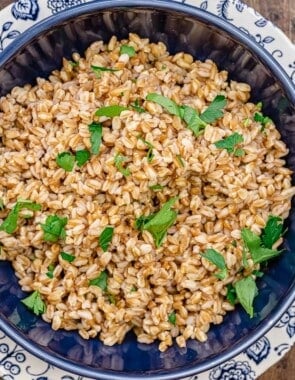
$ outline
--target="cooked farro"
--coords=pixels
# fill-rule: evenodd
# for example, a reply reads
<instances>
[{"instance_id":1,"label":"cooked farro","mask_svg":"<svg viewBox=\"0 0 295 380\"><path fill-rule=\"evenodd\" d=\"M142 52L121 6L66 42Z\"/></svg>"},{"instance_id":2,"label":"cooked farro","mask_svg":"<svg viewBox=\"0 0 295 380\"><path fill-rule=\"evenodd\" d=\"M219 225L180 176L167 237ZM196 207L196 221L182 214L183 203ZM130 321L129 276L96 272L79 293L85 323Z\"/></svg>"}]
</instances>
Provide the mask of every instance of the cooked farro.
<instances>
[{"instance_id":1,"label":"cooked farro","mask_svg":"<svg viewBox=\"0 0 295 380\"><path fill-rule=\"evenodd\" d=\"M42 317L55 329L77 330L84 339L98 336L107 346L122 342L127 332L133 329L139 342L150 343L158 338L160 351L165 351L174 341L181 347L185 347L188 338L205 342L210 325L221 323L225 314L234 308L226 298L228 285L260 268L248 255L248 267L243 269L243 244L240 230L247 228L260 235L270 214L286 219L290 209L290 202L295 190L291 185L291 173L282 158L289 152L272 122L261 132L261 123L254 121L258 107L250 101L250 85L228 80L226 71L219 71L212 60L201 62L183 52L170 56L163 43L152 43L131 33L129 39L120 42L113 36L107 45L100 41L93 43L83 57L74 52L71 62L64 58L62 68L53 72L48 79L38 78L35 86L15 87L10 94L0 99L0 133L2 140L0 147L0 197L6 207L0 213L1 222L20 198L42 204L42 211L22 210L17 229L12 235L0 230L2 248L1 259L11 261L22 289L29 292L37 290L46 304L46 310ZM205 127L204 133L196 137L179 116L170 114L156 102L144 100L149 93L160 93L179 104L191 106L201 114L217 95L224 95L227 101L223 116ZM177 212L177 218L160 247L156 248L153 236L146 230L140 231L133 226L138 218L158 211L160 206L173 197L178 197L173 207ZM88 125L94 122L102 122L102 140L99 153L94 155L82 166L67 172L56 164L56 156L64 151L74 155L77 150L91 150L91 137ZM66 218L65 237L51 242L45 241L42 226L50 214ZM218 149L214 143L235 132L243 135L242 154L236 157L225 149ZM223 255L228 275L222 279L216 277L217 267L200 255L211 247ZM129 108L113 118L95 116L95 110L108 105L121 105ZM99 246L98 238L107 225L115 228L111 242L105 253ZM94 284L104 270L107 275L107 290ZM120 47L126 44L134 48L136 55L120 54ZM63 259L60 252L65 252L75 257L72 262ZM148 147L145 141L152 143L152 160L147 158ZM92 65L114 70L93 72ZM134 104L146 111L138 113Z\"/></svg>"}]
</instances>

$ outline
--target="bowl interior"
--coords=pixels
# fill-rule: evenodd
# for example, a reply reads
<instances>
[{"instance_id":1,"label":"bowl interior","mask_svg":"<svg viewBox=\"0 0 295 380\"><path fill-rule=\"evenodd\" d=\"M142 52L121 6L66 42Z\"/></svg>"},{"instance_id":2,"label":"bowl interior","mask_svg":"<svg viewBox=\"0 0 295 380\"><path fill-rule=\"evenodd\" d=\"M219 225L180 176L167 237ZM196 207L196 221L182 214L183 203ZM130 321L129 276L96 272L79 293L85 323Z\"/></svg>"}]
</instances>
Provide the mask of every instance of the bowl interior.
<instances>
[{"instance_id":1,"label":"bowl interior","mask_svg":"<svg viewBox=\"0 0 295 380\"><path fill-rule=\"evenodd\" d=\"M151 1L145 7L142 1L140 7L113 7L109 9L99 10L104 5L94 4L82 7L68 14L69 20L57 18L39 29L35 28L37 34L33 36L27 35L27 41L18 53L4 53L0 60L0 94L4 95L15 86L34 81L37 76L47 77L52 70L61 67L62 56L69 58L74 51L82 53L91 42L101 39L106 41L114 34L119 38L126 38L129 32L137 33L143 37L149 37L153 42L164 41L171 53L185 51L202 60L213 59L221 69L229 71L231 79L249 83L252 87L252 102L263 101L263 111L274 120L290 150L287 160L289 168L295 170L295 117L294 100L289 89L283 89L283 84L277 77L278 73L274 67L266 68L266 59L247 47L241 37L230 25L225 32L225 24L204 12L191 9L191 14L182 12L179 5L170 6ZM25 309L19 300L24 297L9 263L0 261L0 316L2 326L13 326L16 330L16 339L23 338L28 339L29 348L36 347L42 353L42 357L52 362L54 358L66 359L67 363L62 365L66 368L94 378L111 379L132 377L136 378L151 375L158 379L175 378L183 374L182 369L196 373L222 360L228 355L236 353L246 343L246 339L261 334L261 326L271 326L278 315L278 310L282 305L282 298L294 297L295 249L295 214L293 208L287 222L288 230L284 243L285 252L281 257L270 264L267 273L259 282L259 295L255 302L256 315L250 320L240 307L225 317L223 324L211 328L206 342L189 341L185 350L174 345L164 353L159 353L157 343L149 345L137 343L131 332L122 345L107 347L97 340L84 340L75 332L53 331L49 325ZM54 362L60 366L62 362Z\"/></svg>"}]
</instances>

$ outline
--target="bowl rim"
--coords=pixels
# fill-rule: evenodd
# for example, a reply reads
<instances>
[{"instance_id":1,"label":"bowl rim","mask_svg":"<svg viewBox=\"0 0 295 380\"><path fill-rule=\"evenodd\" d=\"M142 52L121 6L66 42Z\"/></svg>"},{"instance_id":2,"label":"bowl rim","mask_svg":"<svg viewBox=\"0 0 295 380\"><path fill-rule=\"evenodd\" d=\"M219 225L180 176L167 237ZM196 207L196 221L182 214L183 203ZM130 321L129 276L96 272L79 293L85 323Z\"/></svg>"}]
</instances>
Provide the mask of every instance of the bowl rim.
<instances>
[{"instance_id":1,"label":"bowl rim","mask_svg":"<svg viewBox=\"0 0 295 380\"><path fill-rule=\"evenodd\" d=\"M267 67L275 76L292 104L295 105L295 86L285 71L278 63L272 55L263 48L257 42L234 25L223 19L200 8L184 3L167 0L103 0L88 3L84 3L48 17L42 20L25 31L0 54L0 70L11 60L18 51L30 43L34 38L64 22L79 16L96 12L121 8L154 9L183 13L205 22L212 23L215 27L223 29L226 33L253 52ZM117 371L87 367L68 359L53 355L40 345L36 346L34 342L28 341L23 332L17 330L11 322L0 317L0 328L6 335L33 355L51 364L71 373L101 380L121 380L145 378L152 380L172 380L195 375L213 368L233 358L245 350L268 332L288 309L295 299L295 277L283 300L278 302L270 314L265 320L262 326L259 326L240 341L234 344L233 349L223 352L200 364L188 366L170 371L166 370L158 370L156 374L138 373L124 373Z\"/></svg>"}]
</instances>

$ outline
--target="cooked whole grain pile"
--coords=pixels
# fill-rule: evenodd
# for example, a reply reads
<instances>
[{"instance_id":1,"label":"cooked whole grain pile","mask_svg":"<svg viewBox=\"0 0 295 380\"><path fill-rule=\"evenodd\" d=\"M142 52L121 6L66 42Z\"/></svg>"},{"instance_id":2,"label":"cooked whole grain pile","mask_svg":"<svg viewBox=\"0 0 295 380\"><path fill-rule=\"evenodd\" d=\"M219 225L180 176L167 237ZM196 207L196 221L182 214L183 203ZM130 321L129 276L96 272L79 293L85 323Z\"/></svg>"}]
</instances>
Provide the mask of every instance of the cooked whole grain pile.
<instances>
[{"instance_id":1,"label":"cooked whole grain pile","mask_svg":"<svg viewBox=\"0 0 295 380\"><path fill-rule=\"evenodd\" d=\"M263 118L260 106L249 102L251 88L246 84L228 80L226 71L220 71L210 59L201 63L185 52L170 56L163 43L152 43L131 33L129 39L120 42L113 36L107 45L100 41L93 43L82 57L76 52L70 61L64 59L61 71L54 71L48 79L38 78L35 86L17 87L0 100L0 195L1 201L0 222L4 222L17 203L24 200L41 205L39 209L21 208L18 213L17 226L10 234L3 226L0 232L1 259L11 261L22 289L38 297L42 307L34 310L55 329L78 330L83 339L98 337L107 345L121 343L126 333L133 329L139 342L150 343L158 339L160 351L165 351L175 340L180 347L185 347L187 339L192 338L204 342L211 324L221 324L225 314L234 308L227 297L229 285L249 276L254 280L259 265L245 248L241 233L244 228L259 236L271 214L285 220L290 209L290 201L295 191L291 184L291 173L282 158L289 152L271 120L259 120L257 113ZM202 127L199 134L195 134L183 118L146 97L156 92L180 105L192 107L200 116L218 96L227 100L220 117ZM155 214L171 199L169 212L175 216L157 245L151 230L143 228L150 215ZM209 248L224 258L227 272L220 275L217 264L203 256ZM118 116L96 116L95 112L109 105L124 106ZM64 227L60 226L46 239L48 216L64 219ZM234 134L241 137L233 148L223 148L216 143ZM101 125L101 142L98 153L94 153L93 138L99 144L99 134L94 136L89 125ZM74 162L76 151L90 152L84 164ZM106 227L111 227L113 233L105 247L100 238ZM65 169L57 160L65 154L71 165ZM281 237L271 248L275 249L281 241Z\"/></svg>"}]
</instances>

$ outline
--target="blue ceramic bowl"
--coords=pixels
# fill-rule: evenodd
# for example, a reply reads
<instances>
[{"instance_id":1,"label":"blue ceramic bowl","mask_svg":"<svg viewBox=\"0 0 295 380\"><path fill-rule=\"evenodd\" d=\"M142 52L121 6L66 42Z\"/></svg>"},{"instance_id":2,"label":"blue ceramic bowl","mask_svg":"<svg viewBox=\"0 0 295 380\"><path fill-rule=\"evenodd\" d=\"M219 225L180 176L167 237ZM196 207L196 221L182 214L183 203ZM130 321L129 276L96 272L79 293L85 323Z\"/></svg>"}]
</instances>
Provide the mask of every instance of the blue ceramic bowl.
<instances>
[{"instance_id":1,"label":"blue ceramic bowl","mask_svg":"<svg viewBox=\"0 0 295 380\"><path fill-rule=\"evenodd\" d=\"M228 70L232 79L249 82L253 89L252 98L253 102L262 101L264 105L264 112L275 121L290 150L287 160L290 168L295 169L295 90L291 82L271 56L250 38L228 23L201 10L168 1L142 0L138 1L102 1L89 3L48 18L25 33L5 50L0 57L0 94L5 94L15 86L31 82L38 76L46 77L52 70L61 66L61 59L64 55L69 58L74 51L83 52L90 43L99 39L108 40L114 33L120 38L126 38L129 32L134 32L153 41L160 40L167 44L171 53L185 50L200 59L212 58L223 69ZM270 264L267 273L259 282L259 295L255 302L256 316L250 320L240 307L226 316L223 324L211 328L206 342L189 341L186 349L181 349L175 345L163 353L158 352L157 344L146 345L138 343L131 332L122 345L107 347L96 339L85 341L75 332L53 331L49 325L28 311L19 301L24 295L19 286L9 263L0 261L0 327L6 334L35 355L70 372L97 379L117 380L147 378L155 380L176 379L204 371L240 353L271 328L295 298L295 216L294 205L286 225L288 229L284 243L285 254Z\"/></svg>"}]
</instances>

